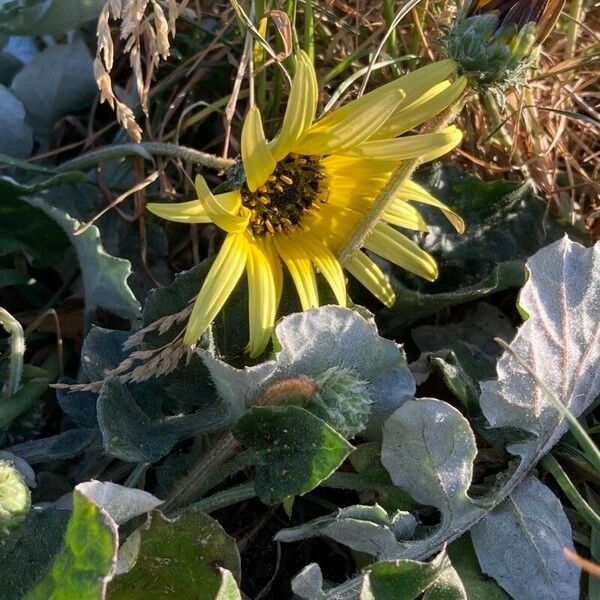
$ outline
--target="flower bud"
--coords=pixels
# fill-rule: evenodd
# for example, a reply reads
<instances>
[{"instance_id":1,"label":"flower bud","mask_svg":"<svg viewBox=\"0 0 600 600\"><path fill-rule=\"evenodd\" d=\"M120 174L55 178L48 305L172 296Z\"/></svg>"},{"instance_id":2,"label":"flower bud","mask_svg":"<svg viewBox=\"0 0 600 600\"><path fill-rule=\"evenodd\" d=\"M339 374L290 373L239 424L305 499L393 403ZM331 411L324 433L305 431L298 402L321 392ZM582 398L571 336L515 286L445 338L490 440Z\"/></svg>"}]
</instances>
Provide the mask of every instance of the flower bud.
<instances>
[{"instance_id":1,"label":"flower bud","mask_svg":"<svg viewBox=\"0 0 600 600\"><path fill-rule=\"evenodd\" d=\"M523 70L527 68L527 60L534 49L541 43L554 27L566 0L472 0L464 5L453 27L445 38L444 43L450 57L459 64L459 73L469 76L474 86L481 88L497 87L501 88L518 83Z\"/></svg>"},{"instance_id":2,"label":"flower bud","mask_svg":"<svg viewBox=\"0 0 600 600\"><path fill-rule=\"evenodd\" d=\"M305 408L325 421L347 439L351 439L366 428L370 414L372 402L369 396L369 383L359 379L353 370L346 368L335 366L330 368L315 379L316 389Z\"/></svg>"},{"instance_id":3,"label":"flower bud","mask_svg":"<svg viewBox=\"0 0 600 600\"><path fill-rule=\"evenodd\" d=\"M0 536L8 533L20 525L29 511L31 504L31 495L23 476L9 461L0 460Z\"/></svg>"}]
</instances>

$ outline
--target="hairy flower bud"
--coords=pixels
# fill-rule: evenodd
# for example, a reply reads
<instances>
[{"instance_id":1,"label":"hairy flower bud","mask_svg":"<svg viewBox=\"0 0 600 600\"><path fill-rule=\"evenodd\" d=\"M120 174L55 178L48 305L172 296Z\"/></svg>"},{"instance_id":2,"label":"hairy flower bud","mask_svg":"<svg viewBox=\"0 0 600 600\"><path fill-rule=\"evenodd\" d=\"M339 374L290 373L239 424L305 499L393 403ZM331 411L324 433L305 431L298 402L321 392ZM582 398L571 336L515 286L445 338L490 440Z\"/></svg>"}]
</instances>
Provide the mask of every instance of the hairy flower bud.
<instances>
[{"instance_id":1,"label":"hairy flower bud","mask_svg":"<svg viewBox=\"0 0 600 600\"><path fill-rule=\"evenodd\" d=\"M20 525L29 511L31 504L31 499L30 492L24 478L18 470L8 461L0 460L0 536L8 533Z\"/></svg>"},{"instance_id":2,"label":"hairy flower bud","mask_svg":"<svg viewBox=\"0 0 600 600\"><path fill-rule=\"evenodd\" d=\"M368 382L361 380L353 370L346 368L335 366L329 369L315 379L316 389L305 408L324 420L346 438L351 439L366 428L371 409L372 402L369 396L369 386Z\"/></svg>"},{"instance_id":3,"label":"hairy flower bud","mask_svg":"<svg viewBox=\"0 0 600 600\"><path fill-rule=\"evenodd\" d=\"M519 82L521 74L527 66L527 60L532 52L545 38L553 28L564 5L566 0L472 0L464 5L453 27L444 40L448 55L459 64L459 72L469 77L475 86L481 88L497 87L502 88Z\"/></svg>"}]
</instances>

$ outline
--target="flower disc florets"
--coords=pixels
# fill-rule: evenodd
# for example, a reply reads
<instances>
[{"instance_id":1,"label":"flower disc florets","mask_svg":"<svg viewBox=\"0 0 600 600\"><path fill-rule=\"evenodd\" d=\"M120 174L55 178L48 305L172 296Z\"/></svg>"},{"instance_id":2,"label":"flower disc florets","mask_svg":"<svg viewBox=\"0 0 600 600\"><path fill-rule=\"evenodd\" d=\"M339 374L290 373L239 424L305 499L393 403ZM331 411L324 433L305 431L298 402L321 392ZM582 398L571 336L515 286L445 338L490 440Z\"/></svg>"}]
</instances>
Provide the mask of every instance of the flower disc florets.
<instances>
[{"instance_id":1,"label":"flower disc florets","mask_svg":"<svg viewBox=\"0 0 600 600\"><path fill-rule=\"evenodd\" d=\"M241 190L242 205L250 209L251 215L249 224L254 234L260 236L283 232L299 225L304 213L319 202L326 202L328 194L324 169L320 163L321 157L316 155L301 155L290 153L278 163L275 169L264 184L258 187L253 193L244 182Z\"/></svg>"}]
</instances>

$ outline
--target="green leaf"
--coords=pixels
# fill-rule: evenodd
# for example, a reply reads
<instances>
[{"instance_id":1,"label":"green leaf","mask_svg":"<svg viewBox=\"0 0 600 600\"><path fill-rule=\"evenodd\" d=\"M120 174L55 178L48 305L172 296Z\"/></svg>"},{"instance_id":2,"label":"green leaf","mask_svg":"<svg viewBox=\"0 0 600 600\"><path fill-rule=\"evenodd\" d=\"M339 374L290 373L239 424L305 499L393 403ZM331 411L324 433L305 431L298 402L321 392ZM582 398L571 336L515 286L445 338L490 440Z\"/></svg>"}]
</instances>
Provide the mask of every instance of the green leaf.
<instances>
[{"instance_id":1,"label":"green leaf","mask_svg":"<svg viewBox=\"0 0 600 600\"><path fill-rule=\"evenodd\" d=\"M259 498L267 504L276 504L282 502L288 496L305 494L317 486L337 469L349 454L353 448L341 435L323 421L302 408L294 406L255 407L240 418L233 433L241 443L258 451L261 461L257 467L255 487Z\"/></svg>"},{"instance_id":2,"label":"green leaf","mask_svg":"<svg viewBox=\"0 0 600 600\"><path fill-rule=\"evenodd\" d=\"M61 117L89 106L97 93L97 89L93 72L92 58L85 44L81 40L72 44L50 46L29 61L14 78L11 85L11 91L23 102L27 115L27 121L32 126L35 139L44 140L49 137L56 123Z\"/></svg>"},{"instance_id":3,"label":"green leaf","mask_svg":"<svg viewBox=\"0 0 600 600\"><path fill-rule=\"evenodd\" d=\"M315 381L331 368L347 369L358 379L368 383L368 394L372 403L366 436L380 439L383 421L401 404L414 396L415 382L408 368L404 353L397 344L380 336L372 320L365 318L355 311L337 306L325 306L285 317L275 327L276 347L280 348L273 360L243 369L237 369L217 358L207 351L199 350L198 354L210 370L212 379L220 395L232 408L235 415L240 415L268 388L283 380L301 377L307 377Z\"/></svg>"},{"instance_id":4,"label":"green leaf","mask_svg":"<svg viewBox=\"0 0 600 600\"><path fill-rule=\"evenodd\" d=\"M103 599L107 583L111 576L115 565L118 542L118 533L114 521L102 510L76 489L73 495L73 512L67 527L64 546L56 556L48 572L27 597L28 600L68 600L76 598Z\"/></svg>"},{"instance_id":5,"label":"green leaf","mask_svg":"<svg viewBox=\"0 0 600 600\"><path fill-rule=\"evenodd\" d=\"M529 278L519 297L519 305L529 316L510 345L511 349L576 418L600 395L600 302L600 244L587 248L565 237L534 255L527 263ZM497 380L481 382L481 406L485 416L494 428L516 428L532 434L525 442L510 444L509 451L522 457L519 473L523 474L555 444L568 428L564 418L546 397L536 381L509 352L505 352L497 364Z\"/></svg>"},{"instance_id":6,"label":"green leaf","mask_svg":"<svg viewBox=\"0 0 600 600\"><path fill-rule=\"evenodd\" d=\"M0 152L9 154L18 158L28 158L31 152L33 145L33 136L31 128L25 121L25 109L21 101L10 91L4 85L0 85L0 105L3 109L0 113L0 130L3 134L0 138Z\"/></svg>"},{"instance_id":7,"label":"green leaf","mask_svg":"<svg viewBox=\"0 0 600 600\"><path fill-rule=\"evenodd\" d=\"M521 600L536 600L540 598L551 600L578 600L580 569L564 557L564 548L574 551L571 527L558 498L538 480L532 477L520 484L508 499L472 528L471 538L483 572L493 577L512 597Z\"/></svg>"},{"instance_id":8,"label":"green leaf","mask_svg":"<svg viewBox=\"0 0 600 600\"><path fill-rule=\"evenodd\" d=\"M465 588L468 598L476 600L510 600L510 598L495 581L482 573L477 557L473 548L469 534L465 534L460 538L448 545L447 550L453 566L458 573Z\"/></svg>"},{"instance_id":9,"label":"green leaf","mask_svg":"<svg viewBox=\"0 0 600 600\"><path fill-rule=\"evenodd\" d=\"M3 536L20 525L26 517L29 511L31 504L31 494L23 476L15 467L12 463L4 460L0 460L0 543L1 545Z\"/></svg>"},{"instance_id":10,"label":"green leaf","mask_svg":"<svg viewBox=\"0 0 600 600\"><path fill-rule=\"evenodd\" d=\"M396 558L402 551L402 540L411 539L417 525L415 517L407 512L396 511L391 515L378 505L370 506L356 505L340 509L337 513L318 518L298 526L281 530L275 535L274 540L284 542L292 542L310 538L314 536L323 536L328 537L357 551L366 553L380 560L388 560Z\"/></svg>"},{"instance_id":11,"label":"green leaf","mask_svg":"<svg viewBox=\"0 0 600 600\"><path fill-rule=\"evenodd\" d=\"M86 318L93 319L96 309L101 308L125 319L133 319L138 316L140 308L139 304L126 281L132 271L129 261L111 256L105 250L102 244L98 227L90 226L83 234L75 235L82 224L66 212L46 202L43 196L23 196L21 200L44 213L65 232L76 253L83 278Z\"/></svg>"},{"instance_id":12,"label":"green leaf","mask_svg":"<svg viewBox=\"0 0 600 600\"><path fill-rule=\"evenodd\" d=\"M236 581L231 571L218 567L222 577L221 585L217 593L216 600L242 600L240 591Z\"/></svg>"},{"instance_id":13,"label":"green leaf","mask_svg":"<svg viewBox=\"0 0 600 600\"><path fill-rule=\"evenodd\" d=\"M437 312L443 308L465 303L511 287L518 287L525 282L524 261L542 247L564 235L565 227L546 216L546 204L536 197L530 183L521 184L502 180L487 182L465 173L455 166L438 164L417 174L416 179L434 195L462 216L466 224L465 234L456 233L437 209L415 204L430 226L430 232L417 241L423 248L434 255L439 264L440 276L433 284L393 268L397 300L393 308L382 311L382 328L387 333L402 329L409 322Z\"/></svg>"},{"instance_id":14,"label":"green leaf","mask_svg":"<svg viewBox=\"0 0 600 600\"><path fill-rule=\"evenodd\" d=\"M141 534L141 544L135 565L126 573L115 577L110 583L107 596L109 600L128 600L141 597L145 600L164 599L165 595L188 600L205 600L216 597L221 585L220 566L230 571L236 581L240 580L240 558L235 542L214 519L199 511L188 511L175 520L169 520L157 512L153 513L149 522L139 530Z\"/></svg>"},{"instance_id":15,"label":"green leaf","mask_svg":"<svg viewBox=\"0 0 600 600\"><path fill-rule=\"evenodd\" d=\"M409 493L418 502L438 508L445 519L450 519L470 502L467 492L471 484L473 464L477 451L474 436L468 422L455 408L439 400L424 398L408 402L394 412L385 424L382 448L382 463L388 471L394 483Z\"/></svg>"},{"instance_id":16,"label":"green leaf","mask_svg":"<svg viewBox=\"0 0 600 600\"><path fill-rule=\"evenodd\" d=\"M105 2L100 0L10 0L3 2L0 6L0 33L16 35L24 35L41 36L45 35L58 36L78 27L89 21L97 18Z\"/></svg>"},{"instance_id":17,"label":"green leaf","mask_svg":"<svg viewBox=\"0 0 600 600\"><path fill-rule=\"evenodd\" d=\"M160 459L170 451L178 439L177 432L171 424L161 421L152 421L137 404L125 386L113 377L105 382L98 398L97 409L98 422L102 433L105 452L110 455L129 462L154 462Z\"/></svg>"},{"instance_id":18,"label":"green leaf","mask_svg":"<svg viewBox=\"0 0 600 600\"><path fill-rule=\"evenodd\" d=\"M378 562L366 568L362 587L359 600L415 600L424 594L424 598L430 600L468 600L463 587L446 554L442 553L429 562L425 563L409 560Z\"/></svg>"},{"instance_id":19,"label":"green leaf","mask_svg":"<svg viewBox=\"0 0 600 600\"><path fill-rule=\"evenodd\" d=\"M62 545L65 530L71 513L66 510L51 509L31 511L22 525L8 536L4 538L0 544L0 599L5 600L12 600L23 597L42 579Z\"/></svg>"},{"instance_id":20,"label":"green leaf","mask_svg":"<svg viewBox=\"0 0 600 600\"><path fill-rule=\"evenodd\" d=\"M466 310L460 321L442 324L431 325L427 324L412 328L410 334L412 338L422 352L434 352L448 348L452 348L457 341L477 349L477 353L488 358L490 362L498 357L501 352L499 345L495 342L494 338L499 337L506 340L512 339L516 332L507 315L495 306L481 300L472 310Z\"/></svg>"},{"instance_id":21,"label":"green leaf","mask_svg":"<svg viewBox=\"0 0 600 600\"><path fill-rule=\"evenodd\" d=\"M10 447L10 451L21 458L32 464L67 459L82 453L91 445L97 435L96 431L88 429L72 429L62 432L61 434L45 438L30 440L21 443Z\"/></svg>"},{"instance_id":22,"label":"green leaf","mask_svg":"<svg viewBox=\"0 0 600 600\"><path fill-rule=\"evenodd\" d=\"M39 268L50 267L58 268L63 261L65 253L69 246L68 238L58 225L41 211L7 194L3 194L0 204L0 256L16 253L23 253L33 265Z\"/></svg>"}]
</instances>

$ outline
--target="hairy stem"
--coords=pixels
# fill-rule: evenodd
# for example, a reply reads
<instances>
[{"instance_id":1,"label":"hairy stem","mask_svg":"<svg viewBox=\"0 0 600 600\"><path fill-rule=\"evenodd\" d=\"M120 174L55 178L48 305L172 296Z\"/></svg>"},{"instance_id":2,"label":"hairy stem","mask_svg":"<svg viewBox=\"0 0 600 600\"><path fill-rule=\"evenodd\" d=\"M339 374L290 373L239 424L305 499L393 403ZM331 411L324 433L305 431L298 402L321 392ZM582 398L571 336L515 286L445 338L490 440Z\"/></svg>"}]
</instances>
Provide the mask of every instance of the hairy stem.
<instances>
[{"instance_id":1,"label":"hairy stem","mask_svg":"<svg viewBox=\"0 0 600 600\"><path fill-rule=\"evenodd\" d=\"M110 146L89 152L81 156L62 163L56 170L61 172L87 169L105 160L120 159L126 156L139 156L151 160L153 155L177 158L199 165L216 170L225 170L236 164L234 159L222 158L190 148L174 144L157 142L140 142L139 144L131 143Z\"/></svg>"},{"instance_id":2,"label":"hairy stem","mask_svg":"<svg viewBox=\"0 0 600 600\"><path fill-rule=\"evenodd\" d=\"M186 476L178 481L163 505L162 509L167 512L184 505L196 496L206 481L214 477L218 472L222 464L237 454L242 447L235 439L231 433L227 433L222 437L206 452L200 458L193 466Z\"/></svg>"},{"instance_id":3,"label":"hairy stem","mask_svg":"<svg viewBox=\"0 0 600 600\"><path fill-rule=\"evenodd\" d=\"M196 509L208 513L233 505L252 498L256 497L254 481L236 486L214 494L195 503L185 509ZM177 516L181 510L167 516ZM164 511L164 506L160 509Z\"/></svg>"}]
</instances>

